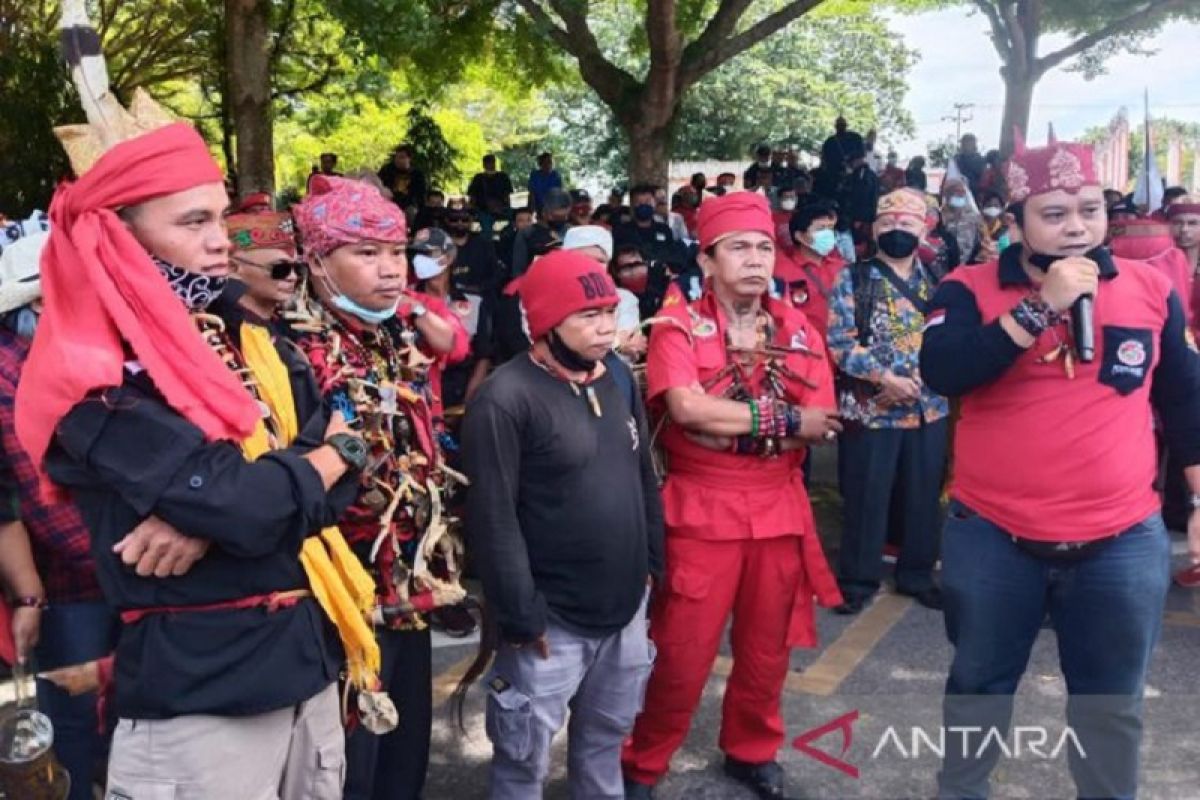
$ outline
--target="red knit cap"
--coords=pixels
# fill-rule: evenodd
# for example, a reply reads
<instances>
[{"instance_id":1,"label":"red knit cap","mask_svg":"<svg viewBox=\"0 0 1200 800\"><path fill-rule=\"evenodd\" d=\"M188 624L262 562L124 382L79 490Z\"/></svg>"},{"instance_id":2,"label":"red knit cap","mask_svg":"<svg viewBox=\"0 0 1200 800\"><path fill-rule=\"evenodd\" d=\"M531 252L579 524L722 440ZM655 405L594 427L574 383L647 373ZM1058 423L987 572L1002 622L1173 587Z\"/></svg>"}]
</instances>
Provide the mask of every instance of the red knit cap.
<instances>
[{"instance_id":1,"label":"red knit cap","mask_svg":"<svg viewBox=\"0 0 1200 800\"><path fill-rule=\"evenodd\" d=\"M600 264L576 251L555 250L538 258L519 280L518 288L527 319L531 339L536 341L572 314L588 309L612 307L618 305L618 296L612 279Z\"/></svg>"},{"instance_id":2,"label":"red knit cap","mask_svg":"<svg viewBox=\"0 0 1200 800\"><path fill-rule=\"evenodd\" d=\"M740 191L710 199L701 205L696 218L697 235L700 249L705 249L731 234L748 231L756 231L774 237L774 226L770 209L765 196L754 192Z\"/></svg>"}]
</instances>

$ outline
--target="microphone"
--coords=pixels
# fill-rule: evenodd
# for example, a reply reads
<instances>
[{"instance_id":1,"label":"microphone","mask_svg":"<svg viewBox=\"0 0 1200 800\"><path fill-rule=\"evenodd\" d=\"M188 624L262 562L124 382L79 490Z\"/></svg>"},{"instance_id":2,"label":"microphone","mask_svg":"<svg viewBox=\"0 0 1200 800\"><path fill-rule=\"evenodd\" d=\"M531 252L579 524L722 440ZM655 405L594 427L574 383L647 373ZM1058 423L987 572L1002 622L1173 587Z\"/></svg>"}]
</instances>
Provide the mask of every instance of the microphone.
<instances>
[{"instance_id":1,"label":"microphone","mask_svg":"<svg viewBox=\"0 0 1200 800\"><path fill-rule=\"evenodd\" d=\"M1079 360L1082 364L1093 362L1095 355L1094 300L1093 294L1083 294L1073 304L1071 308L1071 318L1072 334L1074 339Z\"/></svg>"}]
</instances>

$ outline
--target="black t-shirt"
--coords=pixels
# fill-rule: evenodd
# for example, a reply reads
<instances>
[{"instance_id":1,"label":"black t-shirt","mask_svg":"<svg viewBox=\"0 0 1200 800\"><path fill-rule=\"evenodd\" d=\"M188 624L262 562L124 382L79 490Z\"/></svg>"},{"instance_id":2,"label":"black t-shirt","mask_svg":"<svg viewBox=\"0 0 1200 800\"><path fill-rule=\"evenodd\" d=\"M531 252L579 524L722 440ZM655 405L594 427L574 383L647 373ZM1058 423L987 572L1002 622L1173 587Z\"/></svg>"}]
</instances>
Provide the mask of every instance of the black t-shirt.
<instances>
[{"instance_id":1,"label":"black t-shirt","mask_svg":"<svg viewBox=\"0 0 1200 800\"><path fill-rule=\"evenodd\" d=\"M504 172L499 171L492 173L480 172L474 176L468 188L467 194L476 209L494 214L503 212L509 209L513 186L509 176Z\"/></svg>"},{"instance_id":2,"label":"black t-shirt","mask_svg":"<svg viewBox=\"0 0 1200 800\"><path fill-rule=\"evenodd\" d=\"M489 239L477 234L470 234L463 245L458 247L454 263L451 268L451 281L455 289L461 292L483 295L496 290L501 276L495 245Z\"/></svg>"},{"instance_id":3,"label":"black t-shirt","mask_svg":"<svg viewBox=\"0 0 1200 800\"><path fill-rule=\"evenodd\" d=\"M570 384L552 376L525 356L511 361L492 374L469 405L462 430L465 471L471 481L466 518L469 546L482 578L485 594L506 641L529 642L544 633L548 616L583 635L602 636L616 632L629 623L639 607L650 575L661 575L663 554L661 502L651 460L644 408L628 368L615 357L605 359L609 372L578 394ZM586 393L594 392L602 415L595 415Z\"/></svg>"}]
</instances>

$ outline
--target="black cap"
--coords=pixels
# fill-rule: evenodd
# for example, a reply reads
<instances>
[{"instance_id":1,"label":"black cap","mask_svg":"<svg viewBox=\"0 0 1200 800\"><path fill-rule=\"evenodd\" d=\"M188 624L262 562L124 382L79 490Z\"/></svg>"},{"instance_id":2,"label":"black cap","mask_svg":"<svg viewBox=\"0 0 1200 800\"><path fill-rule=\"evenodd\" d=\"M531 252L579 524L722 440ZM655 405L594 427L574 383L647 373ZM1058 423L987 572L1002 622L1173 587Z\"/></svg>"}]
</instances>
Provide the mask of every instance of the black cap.
<instances>
[{"instance_id":1,"label":"black cap","mask_svg":"<svg viewBox=\"0 0 1200 800\"><path fill-rule=\"evenodd\" d=\"M583 189L572 189L570 192L570 196L573 204L587 203L591 203L591 197L587 190Z\"/></svg>"},{"instance_id":2,"label":"black cap","mask_svg":"<svg viewBox=\"0 0 1200 800\"><path fill-rule=\"evenodd\" d=\"M572 204L570 196L561 188L555 187L547 191L543 201L543 208L547 210L569 209Z\"/></svg>"},{"instance_id":3,"label":"black cap","mask_svg":"<svg viewBox=\"0 0 1200 800\"><path fill-rule=\"evenodd\" d=\"M425 228L418 231L413 237L409 244L409 249L415 253L426 255L432 255L436 253L440 255L455 249L455 245L447 232L440 228Z\"/></svg>"}]
</instances>

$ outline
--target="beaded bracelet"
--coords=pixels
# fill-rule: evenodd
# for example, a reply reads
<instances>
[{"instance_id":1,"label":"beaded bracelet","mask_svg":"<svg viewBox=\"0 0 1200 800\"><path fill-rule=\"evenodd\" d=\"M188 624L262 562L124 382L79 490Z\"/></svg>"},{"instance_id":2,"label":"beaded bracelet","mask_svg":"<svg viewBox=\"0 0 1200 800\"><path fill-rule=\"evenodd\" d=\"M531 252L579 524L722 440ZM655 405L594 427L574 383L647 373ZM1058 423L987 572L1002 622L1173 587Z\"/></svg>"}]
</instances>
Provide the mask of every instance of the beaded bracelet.
<instances>
[{"instance_id":1,"label":"beaded bracelet","mask_svg":"<svg viewBox=\"0 0 1200 800\"><path fill-rule=\"evenodd\" d=\"M1011 314L1015 322L1032 337L1036 338L1048 328L1059 323L1061 316L1056 312L1038 296L1032 293L1024 298L1012 309Z\"/></svg>"},{"instance_id":2,"label":"beaded bracelet","mask_svg":"<svg viewBox=\"0 0 1200 800\"><path fill-rule=\"evenodd\" d=\"M757 438L760 431L760 408L756 401L750 400L748 404L750 408L751 416L751 430L749 435L753 438Z\"/></svg>"}]
</instances>

